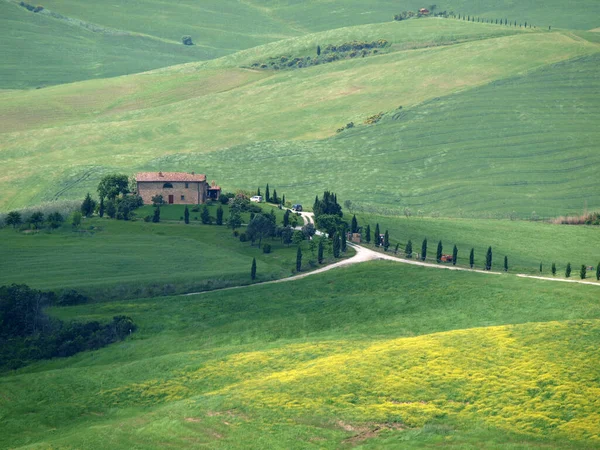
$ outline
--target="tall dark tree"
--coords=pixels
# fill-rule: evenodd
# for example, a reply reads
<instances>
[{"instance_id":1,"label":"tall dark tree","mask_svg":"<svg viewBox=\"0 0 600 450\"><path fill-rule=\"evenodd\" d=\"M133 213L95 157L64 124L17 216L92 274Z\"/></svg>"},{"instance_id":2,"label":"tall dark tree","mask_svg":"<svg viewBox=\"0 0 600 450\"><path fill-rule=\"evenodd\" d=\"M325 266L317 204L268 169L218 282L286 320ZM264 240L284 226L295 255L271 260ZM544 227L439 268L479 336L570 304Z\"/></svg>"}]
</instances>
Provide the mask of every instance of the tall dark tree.
<instances>
[{"instance_id":1,"label":"tall dark tree","mask_svg":"<svg viewBox=\"0 0 600 450\"><path fill-rule=\"evenodd\" d=\"M278 200L276 189L273 190L272 202L277 204L278 202L279 204L279 198Z\"/></svg>"},{"instance_id":2,"label":"tall dark tree","mask_svg":"<svg viewBox=\"0 0 600 450\"><path fill-rule=\"evenodd\" d=\"M554 263L552 263L551 270L552 275L555 276L556 274L556 264Z\"/></svg>"},{"instance_id":3,"label":"tall dark tree","mask_svg":"<svg viewBox=\"0 0 600 450\"><path fill-rule=\"evenodd\" d=\"M543 267L542 262L540 262L539 269L540 274L542 273Z\"/></svg>"},{"instance_id":4,"label":"tall dark tree","mask_svg":"<svg viewBox=\"0 0 600 450\"><path fill-rule=\"evenodd\" d=\"M580 277L582 280L586 278L587 270L586 266L582 264L580 272Z\"/></svg>"},{"instance_id":5,"label":"tall dark tree","mask_svg":"<svg viewBox=\"0 0 600 450\"><path fill-rule=\"evenodd\" d=\"M258 187L257 192L257 194L255 195L260 196L261 194L261 192L260 187Z\"/></svg>"},{"instance_id":6,"label":"tall dark tree","mask_svg":"<svg viewBox=\"0 0 600 450\"><path fill-rule=\"evenodd\" d=\"M300 246L299 245L297 249L296 262L296 271L299 272L301 271L302 263L302 251Z\"/></svg>"},{"instance_id":7,"label":"tall dark tree","mask_svg":"<svg viewBox=\"0 0 600 450\"><path fill-rule=\"evenodd\" d=\"M425 261L427 253L427 238L425 238L422 243L421 254L421 258L424 262Z\"/></svg>"},{"instance_id":8,"label":"tall dark tree","mask_svg":"<svg viewBox=\"0 0 600 450\"><path fill-rule=\"evenodd\" d=\"M186 204L184 211L184 220L185 224L189 224L189 210L187 205Z\"/></svg>"},{"instance_id":9,"label":"tall dark tree","mask_svg":"<svg viewBox=\"0 0 600 450\"><path fill-rule=\"evenodd\" d=\"M384 239L383 243L384 251L388 252L387 251L390 245L389 239L389 235L388 230L386 230L384 235Z\"/></svg>"},{"instance_id":10,"label":"tall dark tree","mask_svg":"<svg viewBox=\"0 0 600 450\"><path fill-rule=\"evenodd\" d=\"M283 222L282 222L284 227L290 226L289 225L290 210L288 209L286 209L286 210L283 217Z\"/></svg>"},{"instance_id":11,"label":"tall dark tree","mask_svg":"<svg viewBox=\"0 0 600 450\"><path fill-rule=\"evenodd\" d=\"M265 193L265 200L266 202L270 202L270 193L269 186L267 183Z\"/></svg>"},{"instance_id":12,"label":"tall dark tree","mask_svg":"<svg viewBox=\"0 0 600 450\"><path fill-rule=\"evenodd\" d=\"M203 205L201 213L201 220L203 224L211 224L211 219L209 210L206 204L204 205Z\"/></svg>"},{"instance_id":13,"label":"tall dark tree","mask_svg":"<svg viewBox=\"0 0 600 450\"><path fill-rule=\"evenodd\" d=\"M317 47L317 56L320 56L321 52L321 48L319 44Z\"/></svg>"},{"instance_id":14,"label":"tall dark tree","mask_svg":"<svg viewBox=\"0 0 600 450\"><path fill-rule=\"evenodd\" d=\"M223 216L224 212L222 207L220 204L216 212L216 224L218 225L222 225L223 223Z\"/></svg>"},{"instance_id":15,"label":"tall dark tree","mask_svg":"<svg viewBox=\"0 0 600 450\"><path fill-rule=\"evenodd\" d=\"M565 277L568 278L570 277L571 273L571 263L569 262L566 267L565 273Z\"/></svg>"},{"instance_id":16,"label":"tall dark tree","mask_svg":"<svg viewBox=\"0 0 600 450\"><path fill-rule=\"evenodd\" d=\"M346 232L344 231L342 231L341 236L341 246L340 244L341 252L344 253L345 253L347 249L347 243Z\"/></svg>"},{"instance_id":17,"label":"tall dark tree","mask_svg":"<svg viewBox=\"0 0 600 450\"><path fill-rule=\"evenodd\" d=\"M454 244L452 257L453 261L452 260L454 266L455 264L456 266L458 254L458 250L456 244L455 246Z\"/></svg>"},{"instance_id":18,"label":"tall dark tree","mask_svg":"<svg viewBox=\"0 0 600 450\"><path fill-rule=\"evenodd\" d=\"M357 233L358 231L358 225L356 217L354 214L351 223L351 232L353 233Z\"/></svg>"},{"instance_id":19,"label":"tall dark tree","mask_svg":"<svg viewBox=\"0 0 600 450\"><path fill-rule=\"evenodd\" d=\"M441 261L442 256L443 252L443 247L441 239L438 243L436 253L436 262L440 263Z\"/></svg>"},{"instance_id":20,"label":"tall dark tree","mask_svg":"<svg viewBox=\"0 0 600 450\"><path fill-rule=\"evenodd\" d=\"M472 248L470 252L469 259L470 268L473 269L474 265L474 248Z\"/></svg>"},{"instance_id":21,"label":"tall dark tree","mask_svg":"<svg viewBox=\"0 0 600 450\"><path fill-rule=\"evenodd\" d=\"M405 248L405 254L406 258L412 258L413 249L412 248L412 244L411 240L409 240Z\"/></svg>"},{"instance_id":22,"label":"tall dark tree","mask_svg":"<svg viewBox=\"0 0 600 450\"><path fill-rule=\"evenodd\" d=\"M285 206L286 202L285 194L283 194L282 197L281 204Z\"/></svg>"},{"instance_id":23,"label":"tall dark tree","mask_svg":"<svg viewBox=\"0 0 600 450\"><path fill-rule=\"evenodd\" d=\"M160 221L160 207L157 206L154 210L154 212L152 220L153 223L159 223ZM109 204L109 206L113 204L111 201Z\"/></svg>"},{"instance_id":24,"label":"tall dark tree","mask_svg":"<svg viewBox=\"0 0 600 450\"><path fill-rule=\"evenodd\" d=\"M374 240L375 246L379 246L381 243L380 232L380 228L378 223L376 223L375 231L374 236Z\"/></svg>"},{"instance_id":25,"label":"tall dark tree","mask_svg":"<svg viewBox=\"0 0 600 450\"><path fill-rule=\"evenodd\" d=\"M504 271L507 272L508 270L508 259L506 255L504 258Z\"/></svg>"},{"instance_id":26,"label":"tall dark tree","mask_svg":"<svg viewBox=\"0 0 600 450\"><path fill-rule=\"evenodd\" d=\"M341 247L340 236L338 232L335 232L333 236L333 255L336 259L340 257L340 251Z\"/></svg>"},{"instance_id":27,"label":"tall dark tree","mask_svg":"<svg viewBox=\"0 0 600 450\"><path fill-rule=\"evenodd\" d=\"M96 207L96 202L92 199L90 194L88 193L87 193L85 198L81 205L80 209L82 214L86 217L91 217L94 211L95 205Z\"/></svg>"},{"instance_id":28,"label":"tall dark tree","mask_svg":"<svg viewBox=\"0 0 600 450\"><path fill-rule=\"evenodd\" d=\"M105 208L104 202L104 198L101 198L100 201L99 207L99 211L98 213L101 218L104 216Z\"/></svg>"},{"instance_id":29,"label":"tall dark tree","mask_svg":"<svg viewBox=\"0 0 600 450\"><path fill-rule=\"evenodd\" d=\"M598 262L596 269L596 279L599 280L600 280L600 262Z\"/></svg>"},{"instance_id":30,"label":"tall dark tree","mask_svg":"<svg viewBox=\"0 0 600 450\"><path fill-rule=\"evenodd\" d=\"M256 264L256 260L254 257L252 262L251 269L251 279L254 280L256 279L256 268L257 270Z\"/></svg>"},{"instance_id":31,"label":"tall dark tree","mask_svg":"<svg viewBox=\"0 0 600 450\"><path fill-rule=\"evenodd\" d=\"M486 253L486 258L485 269L489 271L492 267L492 249L490 245Z\"/></svg>"},{"instance_id":32,"label":"tall dark tree","mask_svg":"<svg viewBox=\"0 0 600 450\"><path fill-rule=\"evenodd\" d=\"M20 212L16 211L12 211L7 214L5 221L5 222L7 226L12 226L13 228L17 228L22 222L22 217Z\"/></svg>"},{"instance_id":33,"label":"tall dark tree","mask_svg":"<svg viewBox=\"0 0 600 450\"><path fill-rule=\"evenodd\" d=\"M322 264L324 258L323 257L324 250L323 239L319 239L318 248L318 263L321 264Z\"/></svg>"},{"instance_id":34,"label":"tall dark tree","mask_svg":"<svg viewBox=\"0 0 600 450\"><path fill-rule=\"evenodd\" d=\"M365 240L368 245L371 241L371 232L370 225L367 225L367 227L365 233Z\"/></svg>"}]
</instances>

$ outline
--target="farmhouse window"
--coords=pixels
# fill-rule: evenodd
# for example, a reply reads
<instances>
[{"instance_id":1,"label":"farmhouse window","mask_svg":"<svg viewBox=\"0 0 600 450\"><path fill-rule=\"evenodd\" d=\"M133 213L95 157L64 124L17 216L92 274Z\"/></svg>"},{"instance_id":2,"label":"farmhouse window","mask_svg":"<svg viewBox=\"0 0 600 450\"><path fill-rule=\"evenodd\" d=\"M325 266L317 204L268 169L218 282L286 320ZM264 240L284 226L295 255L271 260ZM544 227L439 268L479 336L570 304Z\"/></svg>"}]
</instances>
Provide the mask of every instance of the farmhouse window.
<instances>
[{"instance_id":1,"label":"farmhouse window","mask_svg":"<svg viewBox=\"0 0 600 450\"><path fill-rule=\"evenodd\" d=\"M173 188L173 185L170 183L164 183L163 188L164 189L169 188Z\"/></svg>"},{"instance_id":2,"label":"farmhouse window","mask_svg":"<svg viewBox=\"0 0 600 450\"><path fill-rule=\"evenodd\" d=\"M185 183L185 188L188 189L189 187L189 183Z\"/></svg>"},{"instance_id":3,"label":"farmhouse window","mask_svg":"<svg viewBox=\"0 0 600 450\"><path fill-rule=\"evenodd\" d=\"M185 200L185 196L183 195L181 195L181 199L182 201Z\"/></svg>"}]
</instances>

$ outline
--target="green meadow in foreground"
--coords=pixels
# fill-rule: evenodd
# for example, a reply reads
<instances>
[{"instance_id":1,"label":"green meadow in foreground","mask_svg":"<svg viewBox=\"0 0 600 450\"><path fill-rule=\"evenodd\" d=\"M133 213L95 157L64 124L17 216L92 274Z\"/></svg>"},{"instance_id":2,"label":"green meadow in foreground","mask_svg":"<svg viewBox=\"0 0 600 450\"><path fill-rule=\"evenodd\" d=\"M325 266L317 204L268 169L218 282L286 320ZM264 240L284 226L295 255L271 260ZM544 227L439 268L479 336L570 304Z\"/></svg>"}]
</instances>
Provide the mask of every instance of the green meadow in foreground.
<instances>
[{"instance_id":1,"label":"green meadow in foreground","mask_svg":"<svg viewBox=\"0 0 600 450\"><path fill-rule=\"evenodd\" d=\"M598 287L519 279L514 276L442 271L379 261L337 270L295 282L248 288L187 297L169 297L98 303L51 310L52 314L64 320L108 320L117 313L131 316L140 329L123 343L69 358L37 363L0 378L3 431L0 446L15 448L25 446L89 448L109 445L116 448L208 445L212 448L345 448L360 445L366 448L431 448L449 444L463 448L589 448L597 446L600 432L596 347L600 329Z\"/></svg>"}]
</instances>

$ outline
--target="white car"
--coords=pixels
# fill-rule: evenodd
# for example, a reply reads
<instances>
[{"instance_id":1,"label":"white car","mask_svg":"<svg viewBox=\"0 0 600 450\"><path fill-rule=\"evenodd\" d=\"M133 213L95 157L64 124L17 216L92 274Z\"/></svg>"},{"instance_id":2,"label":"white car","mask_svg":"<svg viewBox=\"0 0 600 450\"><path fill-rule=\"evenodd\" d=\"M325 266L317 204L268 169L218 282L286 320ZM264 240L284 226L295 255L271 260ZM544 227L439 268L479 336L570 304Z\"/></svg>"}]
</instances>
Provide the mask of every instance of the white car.
<instances>
[{"instance_id":1,"label":"white car","mask_svg":"<svg viewBox=\"0 0 600 450\"><path fill-rule=\"evenodd\" d=\"M255 202L259 203L263 202L263 197L258 195L254 196L253 195L250 199L251 202Z\"/></svg>"}]
</instances>

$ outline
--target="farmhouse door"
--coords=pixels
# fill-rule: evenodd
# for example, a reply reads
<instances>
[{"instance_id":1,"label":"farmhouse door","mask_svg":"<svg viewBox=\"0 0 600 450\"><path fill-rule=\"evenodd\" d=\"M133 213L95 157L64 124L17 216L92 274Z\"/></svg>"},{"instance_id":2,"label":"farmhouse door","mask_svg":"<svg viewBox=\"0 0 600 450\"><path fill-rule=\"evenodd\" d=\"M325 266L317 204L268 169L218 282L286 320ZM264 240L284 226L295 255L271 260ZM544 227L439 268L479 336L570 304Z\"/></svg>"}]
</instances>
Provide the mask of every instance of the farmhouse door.
<instances>
[{"instance_id":1,"label":"farmhouse door","mask_svg":"<svg viewBox=\"0 0 600 450\"><path fill-rule=\"evenodd\" d=\"M168 202L169 204L173 204L174 202L174 197L173 195L169 195L168 198Z\"/></svg>"}]
</instances>

